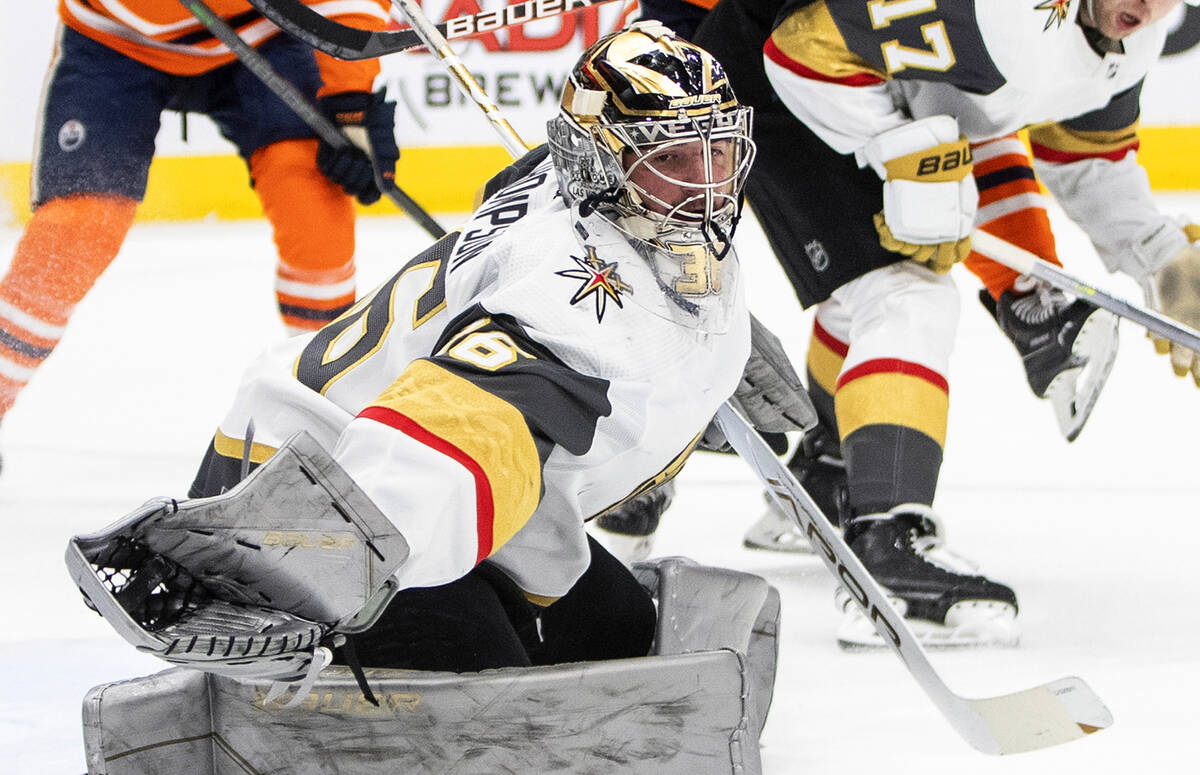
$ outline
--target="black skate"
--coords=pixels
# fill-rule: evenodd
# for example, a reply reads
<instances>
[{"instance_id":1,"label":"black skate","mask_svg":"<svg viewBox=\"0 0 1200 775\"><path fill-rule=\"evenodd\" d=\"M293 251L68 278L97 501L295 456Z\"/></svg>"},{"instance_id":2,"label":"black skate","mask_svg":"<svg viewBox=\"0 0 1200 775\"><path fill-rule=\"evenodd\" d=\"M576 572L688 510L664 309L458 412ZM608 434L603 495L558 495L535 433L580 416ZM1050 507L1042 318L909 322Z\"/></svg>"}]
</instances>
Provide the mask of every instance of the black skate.
<instances>
[{"instance_id":1,"label":"black skate","mask_svg":"<svg viewBox=\"0 0 1200 775\"><path fill-rule=\"evenodd\" d=\"M845 463L841 456L840 443L836 436L822 424L807 432L801 441L801 445L787 465L789 469L834 526L838 525L847 500L847 477ZM765 512L745 533L743 543L746 548L795 553L812 553L811 545L792 519L779 510L769 496L765 496L768 505Z\"/></svg>"},{"instance_id":2,"label":"black skate","mask_svg":"<svg viewBox=\"0 0 1200 775\"><path fill-rule=\"evenodd\" d=\"M1081 299L1072 302L1063 292L1037 282L1031 291L1020 293L1005 290L997 303L986 290L980 292L980 300L996 319L1001 329L1014 344L1022 358L1030 387L1039 398L1048 398L1053 405L1060 429L1068 442L1077 438L1092 411L1114 363L1118 345L1116 316Z\"/></svg>"},{"instance_id":3,"label":"black skate","mask_svg":"<svg viewBox=\"0 0 1200 775\"><path fill-rule=\"evenodd\" d=\"M946 550L937 518L929 507L918 504L905 504L886 513L850 518L844 529L848 544L879 584L887 589L893 603L925 646L1016 645L1020 635L1016 624L1017 602L1012 588L976 574L974 565ZM845 649L880 646L884 643L846 591L839 588L837 599L845 614L838 636L839 645Z\"/></svg>"},{"instance_id":4,"label":"black skate","mask_svg":"<svg viewBox=\"0 0 1200 775\"><path fill-rule=\"evenodd\" d=\"M673 500L675 485L672 479L658 487L626 502L600 516L592 522L591 533L608 551L628 565L646 559L653 548L654 538L662 516Z\"/></svg>"}]
</instances>

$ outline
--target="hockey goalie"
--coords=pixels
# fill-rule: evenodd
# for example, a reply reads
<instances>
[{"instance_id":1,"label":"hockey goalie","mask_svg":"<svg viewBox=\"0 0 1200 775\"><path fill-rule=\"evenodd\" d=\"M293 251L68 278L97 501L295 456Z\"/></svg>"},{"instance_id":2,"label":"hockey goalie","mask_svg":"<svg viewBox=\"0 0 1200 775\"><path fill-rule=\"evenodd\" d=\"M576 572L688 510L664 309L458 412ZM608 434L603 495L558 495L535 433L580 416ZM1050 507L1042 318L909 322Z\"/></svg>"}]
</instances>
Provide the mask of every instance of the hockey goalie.
<instances>
[{"instance_id":1,"label":"hockey goalie","mask_svg":"<svg viewBox=\"0 0 1200 775\"><path fill-rule=\"evenodd\" d=\"M754 148L748 134L751 110L739 105L717 61L660 25L642 24L602 39L584 53L567 80L558 115L548 123L549 142L496 177L468 222L413 259L331 325L272 347L250 366L184 500L156 499L104 531L71 539L66 560L87 601L132 644L173 664L227 677L300 682L303 690L330 661L353 666L459 672L645 656L656 637L656 605L632 572L585 533L585 521L673 477L700 440L718 407L733 395L770 431L795 430L812 422L798 381L770 398L751 352L751 325L731 241Z\"/></svg>"}]
</instances>

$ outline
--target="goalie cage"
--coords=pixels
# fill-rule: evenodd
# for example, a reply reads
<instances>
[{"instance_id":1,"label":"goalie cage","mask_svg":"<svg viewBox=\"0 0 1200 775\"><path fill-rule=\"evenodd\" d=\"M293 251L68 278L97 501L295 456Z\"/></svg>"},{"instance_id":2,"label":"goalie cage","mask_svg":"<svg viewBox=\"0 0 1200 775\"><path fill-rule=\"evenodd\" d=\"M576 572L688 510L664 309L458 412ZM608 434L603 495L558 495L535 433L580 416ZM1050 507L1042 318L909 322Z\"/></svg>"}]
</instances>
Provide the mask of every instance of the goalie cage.
<instances>
[{"instance_id":1,"label":"goalie cage","mask_svg":"<svg viewBox=\"0 0 1200 775\"><path fill-rule=\"evenodd\" d=\"M614 771L639 775L760 774L758 742L772 697L776 667L779 593L762 578L737 571L702 566L683 558L666 558L634 566L635 575L657 600L659 614L653 654L642 658L463 673L367 669L366 676L380 702L378 708L365 701L348 667L326 668L307 697L294 707L282 708L282 700L267 701L270 681L238 679L178 668L145 677L97 686L88 693L82 706L85 748L89 775L148 775L169 772L221 775L270 774L307 775L409 773L590 773Z\"/></svg>"}]
</instances>

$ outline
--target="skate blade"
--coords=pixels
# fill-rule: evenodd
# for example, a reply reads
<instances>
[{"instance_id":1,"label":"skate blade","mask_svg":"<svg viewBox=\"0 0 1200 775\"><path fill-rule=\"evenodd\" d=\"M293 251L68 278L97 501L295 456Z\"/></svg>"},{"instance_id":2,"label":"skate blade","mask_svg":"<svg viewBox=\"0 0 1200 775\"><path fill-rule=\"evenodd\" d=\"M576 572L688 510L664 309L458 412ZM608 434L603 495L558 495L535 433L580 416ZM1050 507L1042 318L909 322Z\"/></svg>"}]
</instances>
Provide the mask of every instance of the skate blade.
<instances>
[{"instance_id":1,"label":"skate blade","mask_svg":"<svg viewBox=\"0 0 1200 775\"><path fill-rule=\"evenodd\" d=\"M911 618L904 619L922 646L928 649L1007 648L1019 646L1020 628L1016 620L1016 609L1009 604L997 601L970 600L957 602L947 613L945 625L926 620ZM870 622L857 607L847 608L837 635L838 647L848 651L883 649L886 644Z\"/></svg>"},{"instance_id":2,"label":"skate blade","mask_svg":"<svg viewBox=\"0 0 1200 775\"><path fill-rule=\"evenodd\" d=\"M1097 310L1085 321L1072 347L1072 355L1082 362L1082 366L1064 371L1054 377L1044 393L1053 406L1061 433L1069 443L1077 438L1090 417L1115 362L1118 344L1117 332L1118 318L1105 310Z\"/></svg>"},{"instance_id":3,"label":"skate blade","mask_svg":"<svg viewBox=\"0 0 1200 775\"><path fill-rule=\"evenodd\" d=\"M746 532L743 539L743 546L748 549L793 554L814 554L811 544L790 519L769 505L768 510Z\"/></svg>"},{"instance_id":4,"label":"skate blade","mask_svg":"<svg viewBox=\"0 0 1200 775\"><path fill-rule=\"evenodd\" d=\"M781 534L783 535L762 537L747 535L743 539L743 547L758 551L770 551L782 553L811 555L815 553L806 538L797 534Z\"/></svg>"}]
</instances>

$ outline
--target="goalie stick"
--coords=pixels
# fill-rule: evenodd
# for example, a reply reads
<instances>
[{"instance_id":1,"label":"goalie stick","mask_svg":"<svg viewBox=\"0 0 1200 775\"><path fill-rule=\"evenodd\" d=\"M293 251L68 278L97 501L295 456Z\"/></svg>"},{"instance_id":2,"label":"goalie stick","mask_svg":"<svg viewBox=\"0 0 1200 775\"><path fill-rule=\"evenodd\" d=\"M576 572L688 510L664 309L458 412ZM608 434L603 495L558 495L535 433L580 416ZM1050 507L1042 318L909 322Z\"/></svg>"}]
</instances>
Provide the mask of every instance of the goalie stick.
<instances>
[{"instance_id":1,"label":"goalie stick","mask_svg":"<svg viewBox=\"0 0 1200 775\"><path fill-rule=\"evenodd\" d=\"M889 602L885 594L809 496L749 422L727 400L715 417L731 446L758 475L782 510L790 514L818 551L835 578L847 588L884 639L891 646L932 701L961 736L976 749L989 754L1007 754L1030 751L1077 739L1112 725L1112 716L1098 696L1079 678L1069 677L1013 694L981 699L966 699L952 692L935 670L910 628ZM414 30L423 35L432 52L446 51L458 66L455 77L489 119L514 157L527 147L507 121L494 121L500 111L480 88L414 0L391 0L411 21ZM449 57L438 56L445 64Z\"/></svg>"},{"instance_id":2,"label":"goalie stick","mask_svg":"<svg viewBox=\"0 0 1200 775\"><path fill-rule=\"evenodd\" d=\"M277 73L267 60L254 48L241 39L233 29L201 0L179 0L214 36L228 47L248 69L305 122L325 142L337 149L348 147L351 143L348 137L298 91L292 83ZM436 240L447 233L425 210L393 181L385 181L376 168L374 181L382 193L412 218Z\"/></svg>"},{"instance_id":3,"label":"goalie stick","mask_svg":"<svg viewBox=\"0 0 1200 775\"><path fill-rule=\"evenodd\" d=\"M1087 300L1097 306L1144 327L1151 332L1200 353L1200 332L1161 314L1108 293L1075 277L1028 251L991 234L978 230L972 234L972 247L982 254L1018 272L1044 281L1054 287Z\"/></svg>"},{"instance_id":4,"label":"goalie stick","mask_svg":"<svg viewBox=\"0 0 1200 775\"><path fill-rule=\"evenodd\" d=\"M345 60L360 60L406 51L426 45L426 41L415 29L392 31L369 31L342 24L325 17L299 0L249 0L251 5L283 30L323 52ZM451 39L467 37L533 21L549 18L607 2L612 0L527 0L500 9L458 16L435 26L439 34Z\"/></svg>"},{"instance_id":5,"label":"goalie stick","mask_svg":"<svg viewBox=\"0 0 1200 775\"><path fill-rule=\"evenodd\" d=\"M799 483L752 426L731 404L726 403L719 409L716 418L731 446L758 476L779 508L791 517L842 586L847 589L884 640L903 661L915 679L951 725L972 746L981 752L998 755L1026 752L1075 740L1110 726L1114 720L1105 705L1081 678L1067 677L1015 693L994 697L971 699L955 694L942 680L902 616L891 606L885 593Z\"/></svg>"}]
</instances>

